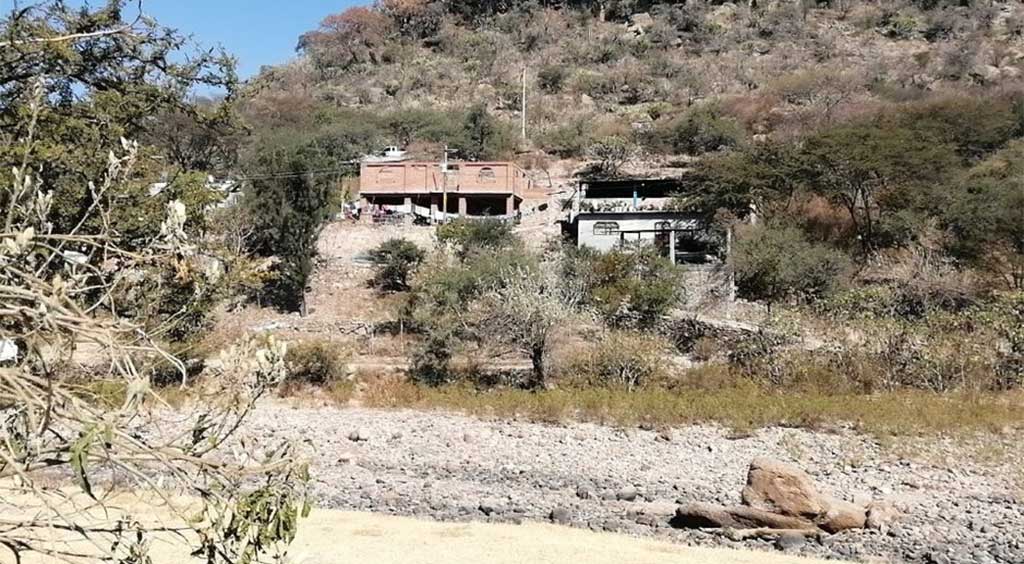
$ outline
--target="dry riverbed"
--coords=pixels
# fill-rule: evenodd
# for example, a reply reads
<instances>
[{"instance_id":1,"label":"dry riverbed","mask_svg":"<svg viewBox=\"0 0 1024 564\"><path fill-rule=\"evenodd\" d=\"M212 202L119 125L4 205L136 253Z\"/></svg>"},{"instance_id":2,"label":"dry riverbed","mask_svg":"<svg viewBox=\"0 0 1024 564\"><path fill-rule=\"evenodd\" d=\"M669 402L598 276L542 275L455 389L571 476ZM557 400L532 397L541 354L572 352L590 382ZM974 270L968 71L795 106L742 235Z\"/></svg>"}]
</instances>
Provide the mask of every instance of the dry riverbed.
<instances>
[{"instance_id":1,"label":"dry riverbed","mask_svg":"<svg viewBox=\"0 0 1024 564\"><path fill-rule=\"evenodd\" d=\"M242 432L256 437L301 440L315 448L313 471L318 504L328 508L410 516L453 522L553 522L596 531L614 532L700 546L779 551L771 540L733 541L717 532L675 529L670 521L677 506L691 501L737 504L748 465L757 456L768 456L791 462L806 470L825 492L853 501L887 500L904 513L896 523L882 528L819 536L785 549L790 554L863 561L933 563L1024 563L1024 512L1019 481L1024 464L1017 430L970 439L919 438L884 441L847 431L826 433L775 427L740 436L718 426L692 426L661 430L625 429L586 424L554 425L479 419L452 414L325 407L297 407L280 401L261 404Z\"/></svg>"},{"instance_id":2,"label":"dry riverbed","mask_svg":"<svg viewBox=\"0 0 1024 564\"><path fill-rule=\"evenodd\" d=\"M356 562L384 564L561 564L569 561L596 564L826 564L825 560L803 558L791 555L694 547L617 534L601 533L537 523L518 525L482 523L448 523L368 513L317 509L303 521L296 538L289 548L286 564L350 564ZM200 558L190 557L188 544L180 537L170 534L157 534L151 540L148 555L154 564L199 564ZM154 505L137 503L126 497L119 500L119 507L131 512L132 518L157 526L177 525L179 521ZM96 546L70 533L61 535L54 533L50 539L51 547L86 555L95 554ZM88 564L96 561L87 557L62 559L39 554L26 554L20 564ZM0 552L0 564L14 564L13 556Z\"/></svg>"}]
</instances>

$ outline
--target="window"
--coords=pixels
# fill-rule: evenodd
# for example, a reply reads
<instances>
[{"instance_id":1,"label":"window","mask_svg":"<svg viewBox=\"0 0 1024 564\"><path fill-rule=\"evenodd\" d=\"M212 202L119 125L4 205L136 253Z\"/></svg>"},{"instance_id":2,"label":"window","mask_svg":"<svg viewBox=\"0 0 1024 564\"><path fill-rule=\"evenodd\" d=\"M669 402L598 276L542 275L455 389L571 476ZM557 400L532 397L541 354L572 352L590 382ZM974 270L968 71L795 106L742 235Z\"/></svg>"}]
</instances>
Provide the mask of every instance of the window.
<instances>
[{"instance_id":1,"label":"window","mask_svg":"<svg viewBox=\"0 0 1024 564\"><path fill-rule=\"evenodd\" d=\"M595 223L593 227L593 234L601 236L613 235L619 232L619 224L616 222L601 221Z\"/></svg>"},{"instance_id":2,"label":"window","mask_svg":"<svg viewBox=\"0 0 1024 564\"><path fill-rule=\"evenodd\" d=\"M496 174L494 169L490 167L484 167L479 170L478 175L478 181L481 183L492 183L496 182Z\"/></svg>"}]
</instances>

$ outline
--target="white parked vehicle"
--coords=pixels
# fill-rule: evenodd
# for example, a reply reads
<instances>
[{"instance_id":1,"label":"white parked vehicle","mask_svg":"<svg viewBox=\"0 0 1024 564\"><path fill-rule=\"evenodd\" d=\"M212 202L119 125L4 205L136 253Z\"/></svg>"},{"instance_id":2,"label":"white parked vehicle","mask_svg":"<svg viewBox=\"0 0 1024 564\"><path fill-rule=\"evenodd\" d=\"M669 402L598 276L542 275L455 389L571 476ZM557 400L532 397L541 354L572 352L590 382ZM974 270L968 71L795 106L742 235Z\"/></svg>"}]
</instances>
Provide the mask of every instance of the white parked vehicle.
<instances>
[{"instance_id":1,"label":"white parked vehicle","mask_svg":"<svg viewBox=\"0 0 1024 564\"><path fill-rule=\"evenodd\" d=\"M407 157L407 151L405 151L396 146L389 146L384 148L381 152L371 155L366 155L363 160L366 162L397 162L405 160Z\"/></svg>"}]
</instances>

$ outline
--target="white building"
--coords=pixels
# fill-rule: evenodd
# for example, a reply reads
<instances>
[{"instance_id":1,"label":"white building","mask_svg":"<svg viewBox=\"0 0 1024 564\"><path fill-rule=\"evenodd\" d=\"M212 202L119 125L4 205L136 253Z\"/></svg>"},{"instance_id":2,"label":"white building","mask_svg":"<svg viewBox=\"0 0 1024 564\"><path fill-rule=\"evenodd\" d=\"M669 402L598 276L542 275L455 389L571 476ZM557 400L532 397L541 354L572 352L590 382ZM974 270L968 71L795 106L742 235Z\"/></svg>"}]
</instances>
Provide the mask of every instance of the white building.
<instances>
[{"instance_id":1,"label":"white building","mask_svg":"<svg viewBox=\"0 0 1024 564\"><path fill-rule=\"evenodd\" d=\"M674 193L678 193L682 188L680 179L619 179L583 182L572 203L572 210L568 223L569 229L578 246L604 251L640 245L652 245L659 249L662 255L678 264L700 265L721 263L723 257L722 240L709 227L701 215L668 209Z\"/></svg>"}]
</instances>

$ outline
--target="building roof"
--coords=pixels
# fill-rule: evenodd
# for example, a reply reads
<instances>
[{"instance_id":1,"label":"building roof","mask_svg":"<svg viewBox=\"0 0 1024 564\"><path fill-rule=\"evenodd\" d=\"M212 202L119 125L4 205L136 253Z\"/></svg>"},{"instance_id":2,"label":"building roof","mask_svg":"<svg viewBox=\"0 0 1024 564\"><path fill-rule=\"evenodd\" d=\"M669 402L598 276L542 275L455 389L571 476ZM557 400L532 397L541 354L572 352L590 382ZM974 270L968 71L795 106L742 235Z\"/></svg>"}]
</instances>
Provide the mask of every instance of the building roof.
<instances>
[{"instance_id":1,"label":"building roof","mask_svg":"<svg viewBox=\"0 0 1024 564\"><path fill-rule=\"evenodd\" d=\"M632 178L610 179L582 179L581 183L587 186L586 195L587 199L600 198L612 198L631 197L634 191L647 197L668 197L683 190L683 182L681 178L675 177L668 178Z\"/></svg>"}]
</instances>

